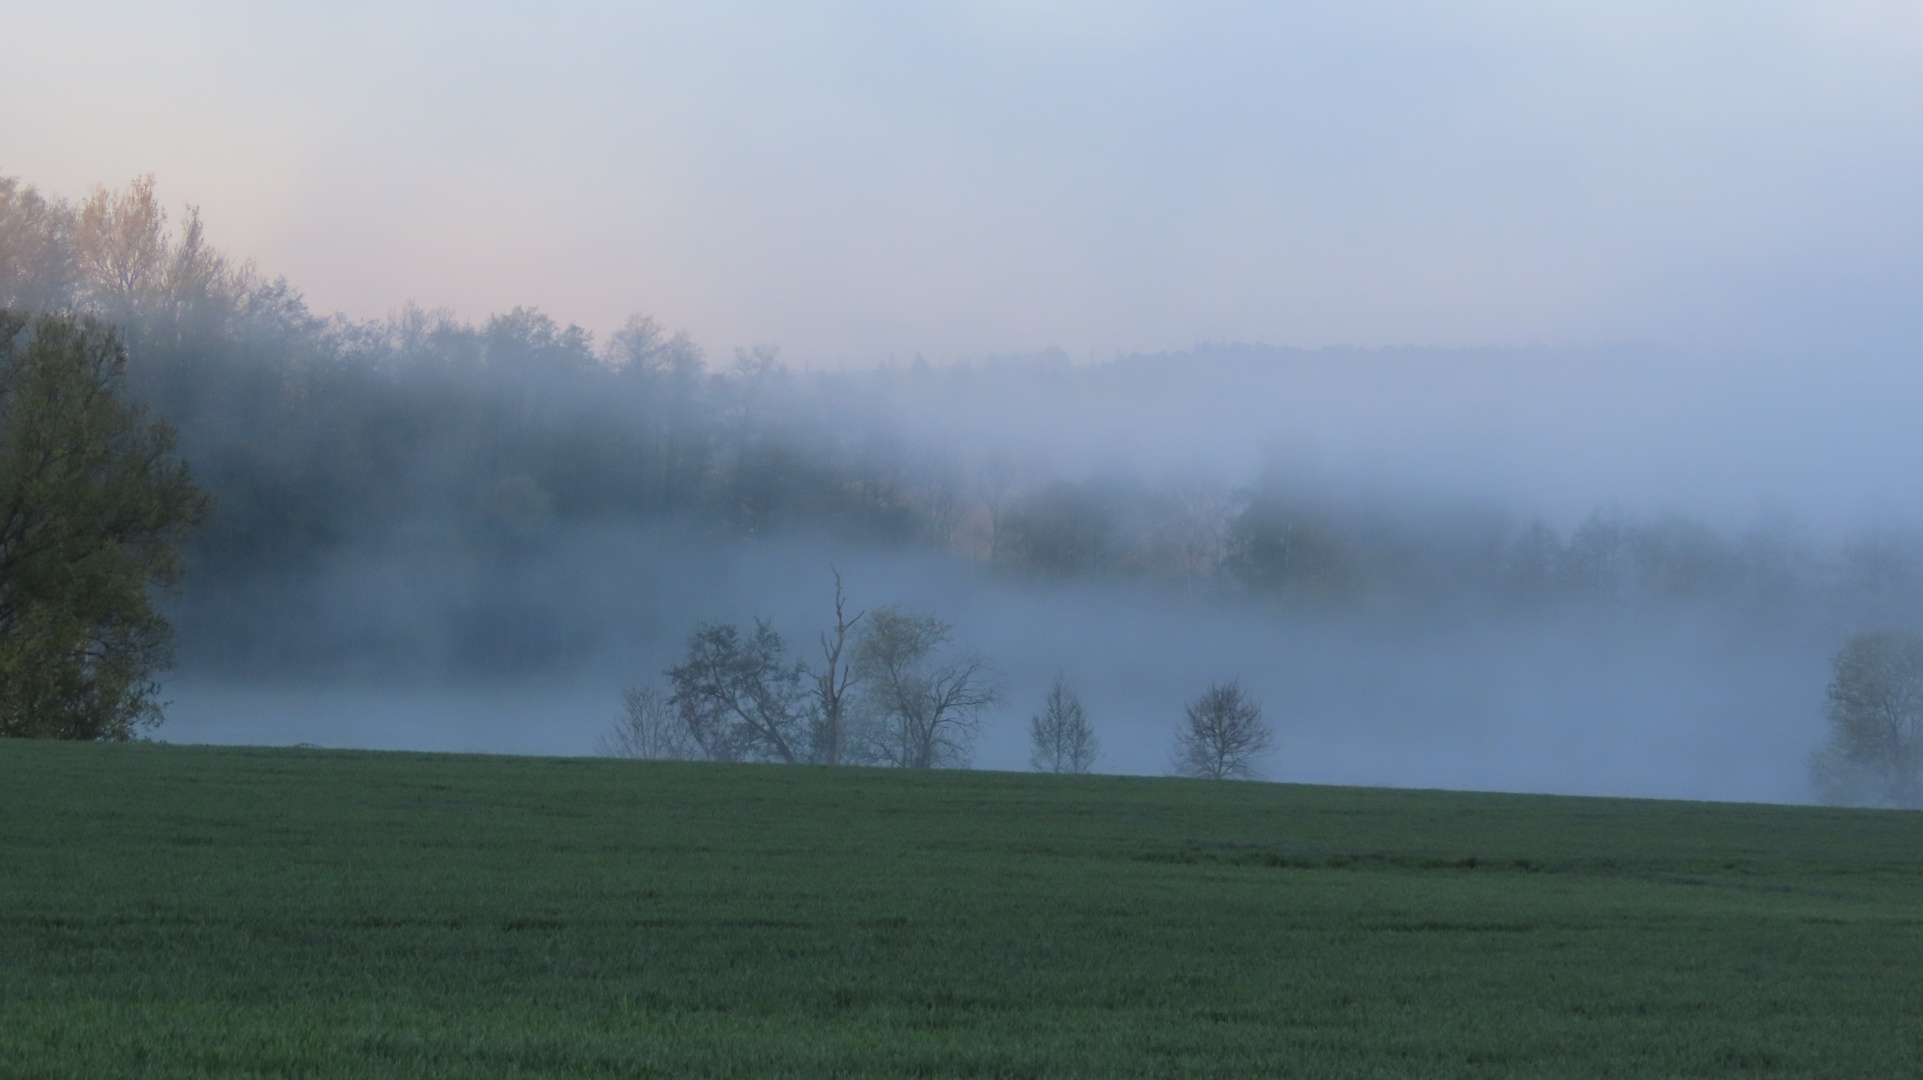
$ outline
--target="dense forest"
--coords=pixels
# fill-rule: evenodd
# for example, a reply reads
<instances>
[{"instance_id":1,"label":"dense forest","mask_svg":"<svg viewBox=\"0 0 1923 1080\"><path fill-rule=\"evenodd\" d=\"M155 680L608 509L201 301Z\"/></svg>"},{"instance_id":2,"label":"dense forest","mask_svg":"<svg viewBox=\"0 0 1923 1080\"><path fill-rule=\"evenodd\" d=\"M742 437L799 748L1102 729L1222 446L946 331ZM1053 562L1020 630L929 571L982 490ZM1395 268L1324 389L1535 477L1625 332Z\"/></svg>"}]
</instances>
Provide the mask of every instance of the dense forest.
<instances>
[{"instance_id":1,"label":"dense forest","mask_svg":"<svg viewBox=\"0 0 1923 1080\"><path fill-rule=\"evenodd\" d=\"M794 372L771 345L737 350L725 364L643 314L601 340L525 307L474 324L409 304L385 319L361 322L309 312L296 288L209 248L194 210L172 226L148 178L69 206L13 179L0 179L0 307L88 310L122 328L137 396L180 428L182 452L220 501L214 525L195 541L196 579L209 589L298 566L318 557L424 528L504 558L556 527L613 520L663 519L729 535L808 529L875 544L925 544L1020 574L1126 576L1309 605L1426 607L1455 603L1521 606L1642 602L1768 605L1820 594L1850 606L1917 591L1918 548L1884 530L1819 551L1787 525L1727 534L1680 515L1645 518L1601 510L1567 529L1486 505L1405 507L1300 490L1277 468L1236 484L1127 467L1052 471L1036 458L920 434L908 419L943 402L1164 393L1174 374L1206 382L1204 357L1130 357L1079 368L1057 353L936 367L923 363L865 371Z\"/></svg>"}]
</instances>

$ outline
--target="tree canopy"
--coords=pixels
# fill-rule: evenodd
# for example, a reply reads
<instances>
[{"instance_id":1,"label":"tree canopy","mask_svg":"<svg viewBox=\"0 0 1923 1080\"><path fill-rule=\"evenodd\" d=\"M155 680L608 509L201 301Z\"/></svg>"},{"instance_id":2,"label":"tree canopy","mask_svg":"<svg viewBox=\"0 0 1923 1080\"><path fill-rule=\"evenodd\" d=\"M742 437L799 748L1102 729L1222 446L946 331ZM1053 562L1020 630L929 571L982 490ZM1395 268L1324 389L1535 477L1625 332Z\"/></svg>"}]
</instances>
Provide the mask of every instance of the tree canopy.
<instances>
[{"instance_id":1,"label":"tree canopy","mask_svg":"<svg viewBox=\"0 0 1923 1080\"><path fill-rule=\"evenodd\" d=\"M674 690L670 700L692 742L712 761L765 760L793 763L809 759L810 704L805 684L810 672L803 663L787 658L783 640L763 619L745 637L733 624L704 624L690 636L687 658L667 673Z\"/></svg>"},{"instance_id":2,"label":"tree canopy","mask_svg":"<svg viewBox=\"0 0 1923 1080\"><path fill-rule=\"evenodd\" d=\"M114 332L92 319L53 314L35 319L0 311L0 735L83 739L126 739L161 719L152 676L171 660L172 628L152 605L149 589L177 584L180 572L179 542L185 529L205 519L211 504L175 454L173 429L121 395L127 357Z\"/></svg>"},{"instance_id":3,"label":"tree canopy","mask_svg":"<svg viewBox=\"0 0 1923 1080\"><path fill-rule=\"evenodd\" d=\"M1834 677L1828 688L1826 714L1831 740L1812 760L1812 779L1822 797L1831 802L1875 801L1902 807L1923 806L1923 636L1910 631L1887 629L1854 634L1833 659Z\"/></svg>"},{"instance_id":4,"label":"tree canopy","mask_svg":"<svg viewBox=\"0 0 1923 1080\"><path fill-rule=\"evenodd\" d=\"M371 670L418 663L471 674L581 653L574 623L539 597L495 605L484 618L462 603L435 607L447 656L378 646L377 638L304 613L324 606L325 568L394 552L421 565L470 564L503 581L567 537L614 525L673 529L706 537L813 534L870 545L924 545L1017 579L1122 579L1254 601L1268 609L1445 618L1486 612L1530 618L1686 607L1732 612L1751 625L1834 618L1870 626L1904 619L1923 605L1923 531L1868 530L1831 545L1778 521L1737 532L1681 517L1607 513L1550 522L1492 505L1334 490L1276 460L1272 468L1235 476L1061 465L1002 436L1040 428L1070 432L1110 405L1211 417L1222 401L1282 392L1293 372L1362 364L1388 380L1470 361L1412 354L1209 350L1072 366L1058 353L930 366L794 371L771 346L738 350L723 363L641 313L604 337L522 306L473 322L409 304L380 320L314 314L295 288L211 247L191 206L168 217L148 177L70 204L0 176L0 308L85 312L117 326L129 353L124 392L178 427L180 452L221 510L188 541L195 574L175 614L202 669L316 671L347 657ZM824 731L845 735L837 712Z\"/></svg>"}]
</instances>

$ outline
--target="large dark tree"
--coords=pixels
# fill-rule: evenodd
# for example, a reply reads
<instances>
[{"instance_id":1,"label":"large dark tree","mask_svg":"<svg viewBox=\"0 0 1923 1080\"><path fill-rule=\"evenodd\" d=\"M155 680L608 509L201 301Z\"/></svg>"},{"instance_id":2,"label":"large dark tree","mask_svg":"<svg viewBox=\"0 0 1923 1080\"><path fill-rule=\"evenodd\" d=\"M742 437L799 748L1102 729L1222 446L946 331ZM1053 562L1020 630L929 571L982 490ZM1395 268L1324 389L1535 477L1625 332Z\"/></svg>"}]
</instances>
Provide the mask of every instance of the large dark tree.
<instances>
[{"instance_id":1,"label":"large dark tree","mask_svg":"<svg viewBox=\"0 0 1923 1080\"><path fill-rule=\"evenodd\" d=\"M126 356L113 331L91 319L0 313L0 735L84 739L126 739L161 719L152 676L171 662L172 629L151 604L150 590L178 583L180 535L206 517L211 503L174 454L173 429L122 398Z\"/></svg>"},{"instance_id":2,"label":"large dark tree","mask_svg":"<svg viewBox=\"0 0 1923 1080\"><path fill-rule=\"evenodd\" d=\"M705 758L724 761L762 760L792 763L809 760L810 705L804 683L809 673L803 664L787 659L782 639L764 619L745 638L733 624L704 624L690 637L687 659L667 672L673 691L670 699L683 728Z\"/></svg>"}]
</instances>

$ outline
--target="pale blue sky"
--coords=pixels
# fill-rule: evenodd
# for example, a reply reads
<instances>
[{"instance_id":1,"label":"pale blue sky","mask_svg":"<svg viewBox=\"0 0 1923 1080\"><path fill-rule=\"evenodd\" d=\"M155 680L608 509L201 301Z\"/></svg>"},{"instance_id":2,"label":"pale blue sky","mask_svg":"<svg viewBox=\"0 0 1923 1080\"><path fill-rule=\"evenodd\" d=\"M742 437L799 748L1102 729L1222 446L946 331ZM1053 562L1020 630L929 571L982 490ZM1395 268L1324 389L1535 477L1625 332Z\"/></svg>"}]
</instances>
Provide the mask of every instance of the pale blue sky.
<instances>
[{"instance_id":1,"label":"pale blue sky","mask_svg":"<svg viewBox=\"0 0 1923 1080\"><path fill-rule=\"evenodd\" d=\"M1923 7L1867 0L1183 4L1140 2L501 4L16 3L0 41L0 170L68 196L152 170L169 202L199 202L217 243L297 282L317 308L371 317L410 299L477 317L524 302L605 332L632 309L649 311L715 349L772 340L798 363L864 362L918 351L939 359L1059 345L1079 357L1231 339L1302 345L1573 343L1653 339L1687 346L1901 339L1922 328L1923 213L1914 194L1923 157Z\"/></svg>"}]
</instances>

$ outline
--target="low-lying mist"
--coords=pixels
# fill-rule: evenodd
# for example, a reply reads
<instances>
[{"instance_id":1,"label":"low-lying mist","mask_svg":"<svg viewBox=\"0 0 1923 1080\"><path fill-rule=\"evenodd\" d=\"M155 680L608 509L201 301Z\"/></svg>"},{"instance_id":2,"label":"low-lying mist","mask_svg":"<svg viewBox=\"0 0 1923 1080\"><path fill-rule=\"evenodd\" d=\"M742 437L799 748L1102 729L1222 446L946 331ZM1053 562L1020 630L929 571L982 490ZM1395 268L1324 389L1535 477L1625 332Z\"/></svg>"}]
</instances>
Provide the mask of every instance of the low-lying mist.
<instances>
[{"instance_id":1,"label":"low-lying mist","mask_svg":"<svg viewBox=\"0 0 1923 1080\"><path fill-rule=\"evenodd\" d=\"M855 610L896 602L954 622L957 640L985 652L1006 688L1007 706L987 715L974 759L976 767L1023 770L1028 764L1027 724L1058 672L1082 695L1103 744L1098 772L1167 773L1183 706L1211 682L1235 676L1261 701L1279 739L1264 774L1286 781L1772 801L1806 799L1805 758L1821 738L1820 703L1834 638L1807 624L1760 627L1721 610L1572 608L1548 613L1454 612L1443 618L1277 609L1271 605L1133 581L1044 581L1001 573L953 556L797 538L709 540L676 528L613 528L572 532L511 566L438 557L432 547L370 555L333 565L251 613L184 610L182 668L170 682L167 740L576 755L588 753L616 719L621 688L660 682L697 622L769 618L797 655L818 660L817 636L832 620L832 567L841 571Z\"/></svg>"},{"instance_id":2,"label":"low-lying mist","mask_svg":"<svg viewBox=\"0 0 1923 1080\"><path fill-rule=\"evenodd\" d=\"M797 659L815 661L839 570L856 610L894 604L936 614L995 667L1007 703L983 717L974 766L1025 768L1028 720L1058 674L1078 691L1104 745L1099 771L1165 773L1185 702L1231 677L1261 701L1278 738L1266 775L1282 780L1761 800L1804 800L1831 657L1852 632L1923 623L1923 493L1910 474L1923 449L1912 406L1923 387L1904 354L1699 355L1659 348L1302 350L1222 345L1075 365L1062 353L813 372L769 345L737 350L727 363L640 314L604 338L523 307L476 324L410 305L379 321L316 317L295 290L209 248L194 214L174 233L148 179L73 207L0 177L0 308L77 310L116 324L129 351L127 391L179 428L181 454L219 501L211 524L189 541L184 591L166 601L181 638L163 739L583 755L615 721L624 688L660 683L699 625L769 618Z\"/></svg>"}]
</instances>

